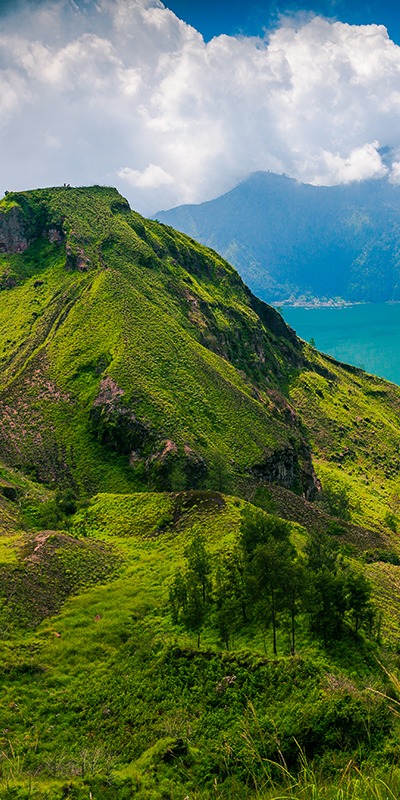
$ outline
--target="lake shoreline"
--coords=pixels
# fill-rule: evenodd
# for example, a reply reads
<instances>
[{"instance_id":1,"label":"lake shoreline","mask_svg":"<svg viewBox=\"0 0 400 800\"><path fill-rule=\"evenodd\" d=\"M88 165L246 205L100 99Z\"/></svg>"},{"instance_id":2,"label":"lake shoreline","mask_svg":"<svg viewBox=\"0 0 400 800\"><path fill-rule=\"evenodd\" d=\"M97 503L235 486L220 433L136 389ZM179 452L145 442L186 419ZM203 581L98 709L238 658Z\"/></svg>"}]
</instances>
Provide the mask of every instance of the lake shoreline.
<instances>
[{"instance_id":1,"label":"lake shoreline","mask_svg":"<svg viewBox=\"0 0 400 800\"><path fill-rule=\"evenodd\" d=\"M287 308L296 308L309 310L318 309L334 309L351 308L356 306L392 305L400 305L400 300L391 300L380 303L375 303L371 301L336 301L330 300L324 301L320 301L298 302L285 301L277 302L271 302L270 305L277 310Z\"/></svg>"},{"instance_id":2,"label":"lake shoreline","mask_svg":"<svg viewBox=\"0 0 400 800\"><path fill-rule=\"evenodd\" d=\"M286 323L295 330L298 336L305 341L309 342L319 350L341 362L360 368L368 372L400 385L400 315L399 302L389 301L385 303L360 303L344 306L340 305L332 306L281 306L280 311Z\"/></svg>"}]
</instances>

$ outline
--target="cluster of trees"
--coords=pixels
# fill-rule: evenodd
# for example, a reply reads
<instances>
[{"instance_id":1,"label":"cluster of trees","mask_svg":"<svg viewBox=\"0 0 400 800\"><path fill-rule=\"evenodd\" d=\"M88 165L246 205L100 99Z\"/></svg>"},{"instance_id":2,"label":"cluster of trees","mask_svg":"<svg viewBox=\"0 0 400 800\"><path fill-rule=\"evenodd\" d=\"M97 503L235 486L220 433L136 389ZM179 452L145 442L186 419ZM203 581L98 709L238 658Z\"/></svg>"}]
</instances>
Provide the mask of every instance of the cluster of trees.
<instances>
[{"instance_id":1,"label":"cluster of trees","mask_svg":"<svg viewBox=\"0 0 400 800\"><path fill-rule=\"evenodd\" d=\"M33 500L23 505L23 514L26 525L35 529L59 530L68 529L71 524L71 518L82 504L78 500L74 490L70 488L60 489L53 493L45 500Z\"/></svg>"},{"instance_id":2,"label":"cluster of trees","mask_svg":"<svg viewBox=\"0 0 400 800\"><path fill-rule=\"evenodd\" d=\"M195 534L185 550L186 568L177 572L171 585L169 599L174 622L183 624L187 630L197 634L198 646L203 627L207 624L214 626L227 649L233 636L246 626L256 623L266 633L271 630L273 651L277 655L277 629L283 626L290 637L291 651L295 652L297 619L300 614L305 619L311 631L321 638L325 644L341 638L350 628L357 634L362 628L371 633L374 623L374 611L371 601L371 587L364 575L354 570L341 558L336 542L327 536L312 536L306 546L303 555L299 554L290 539L290 524L256 509L244 515L238 541L231 550L213 555L207 550L203 536Z\"/></svg>"}]
</instances>

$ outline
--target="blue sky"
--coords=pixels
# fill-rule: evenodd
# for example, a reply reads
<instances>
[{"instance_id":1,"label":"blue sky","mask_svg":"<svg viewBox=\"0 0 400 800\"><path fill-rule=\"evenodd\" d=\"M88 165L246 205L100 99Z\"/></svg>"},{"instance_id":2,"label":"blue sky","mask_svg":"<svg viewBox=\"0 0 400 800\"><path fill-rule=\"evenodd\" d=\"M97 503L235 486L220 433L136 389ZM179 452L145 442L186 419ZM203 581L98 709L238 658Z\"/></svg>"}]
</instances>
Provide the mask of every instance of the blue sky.
<instances>
[{"instance_id":1,"label":"blue sky","mask_svg":"<svg viewBox=\"0 0 400 800\"><path fill-rule=\"evenodd\" d=\"M301 12L312 13L356 25L376 23L383 24L388 28L389 34L394 41L400 43L400 7L397 2L388 0L352 0L321 0L317 2L297 2L297 0L278 0L261 2L257 0L211 0L167 0L166 4L179 17L195 27L202 33L206 40L221 34L235 35L242 34L250 36L261 35L264 28L274 28L279 22L280 15L291 15Z\"/></svg>"},{"instance_id":2,"label":"blue sky","mask_svg":"<svg viewBox=\"0 0 400 800\"><path fill-rule=\"evenodd\" d=\"M284 173L307 184L328 185L383 178L400 184L400 12L387 0L362 3L324 0L301 7L292 0L240 0L166 0L167 6L159 0L0 0L0 191L67 183L82 185L97 183L117 186L137 210L147 215L183 203L201 202L226 192L254 171L263 170Z\"/></svg>"}]
</instances>

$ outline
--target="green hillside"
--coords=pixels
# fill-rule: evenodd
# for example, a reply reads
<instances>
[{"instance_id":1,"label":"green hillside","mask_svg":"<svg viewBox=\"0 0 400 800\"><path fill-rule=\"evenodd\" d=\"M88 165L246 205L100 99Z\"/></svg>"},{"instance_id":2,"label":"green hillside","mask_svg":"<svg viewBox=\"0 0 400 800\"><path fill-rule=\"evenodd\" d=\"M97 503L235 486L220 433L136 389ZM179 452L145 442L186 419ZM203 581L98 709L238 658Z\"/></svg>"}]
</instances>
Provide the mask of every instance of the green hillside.
<instances>
[{"instance_id":1,"label":"green hillside","mask_svg":"<svg viewBox=\"0 0 400 800\"><path fill-rule=\"evenodd\" d=\"M189 492L185 494L145 493L125 495L99 494L76 516L69 533L26 536L15 551L15 565L1 566L3 576L13 574L13 594L3 606L0 797L85 798L90 794L100 798L150 798L211 797L218 790L218 797L276 797L283 764L295 773L302 753L335 775L353 758L355 766L374 761L382 774L396 754L397 725L388 703L364 688L371 685L384 693L390 684L376 661L376 639L343 632L343 644L325 649L299 617L297 623L298 653L291 657L288 631L283 616L278 632L278 659L273 657L270 639L255 622L238 630L228 651L222 645L211 619L203 629L200 649L193 634L174 622L167 596L176 570L184 566L185 550L195 536L202 536L212 559L234 548L244 515L251 507L243 501L211 492ZM300 549L308 536L304 529L292 525L290 535ZM351 794L355 773L348 771L349 797L360 796ZM43 570L48 574L50 585L43 586ZM279 788L289 796L289 781ZM24 580L14 579L18 570Z\"/></svg>"},{"instance_id":2,"label":"green hillside","mask_svg":"<svg viewBox=\"0 0 400 800\"><path fill-rule=\"evenodd\" d=\"M141 219L114 190L95 188L86 190L58 189L9 195L3 203L3 226L17 208L31 246L21 252L0 255L3 288L0 320L2 381L1 390L2 427L0 453L5 460L42 480L75 485L81 493L105 489L125 491L147 485L166 489L208 484L217 453L235 483L249 479L249 469L288 449L291 473L286 482L298 485L309 482L310 463L301 431L274 414L267 390L286 384L291 367L301 358L301 346L277 314L253 298L232 268L215 254L167 228Z\"/></svg>"},{"instance_id":3,"label":"green hillside","mask_svg":"<svg viewBox=\"0 0 400 800\"><path fill-rule=\"evenodd\" d=\"M63 188L8 194L0 203L0 666L2 689L0 712L0 798L137 798L144 800L195 798L379 798L398 796L398 723L392 709L395 698L399 635L400 388L321 355L286 326L279 314L252 295L231 266L215 253L170 228L139 217L113 188Z\"/></svg>"},{"instance_id":4,"label":"green hillside","mask_svg":"<svg viewBox=\"0 0 400 800\"><path fill-rule=\"evenodd\" d=\"M382 485L382 470L385 474L384 504L388 499L387 479L396 476L398 441L398 390L391 385L339 365L300 342L275 311L255 298L225 260L174 230L139 217L114 189L95 187L88 189L59 188L6 195L0 208L0 280L2 287L0 310L1 406L0 454L6 463L44 482L74 487L79 496L102 490L216 488L251 493L251 485L265 478L311 497L316 493L310 449L311 444L323 459L347 472L354 466Z\"/></svg>"}]
</instances>

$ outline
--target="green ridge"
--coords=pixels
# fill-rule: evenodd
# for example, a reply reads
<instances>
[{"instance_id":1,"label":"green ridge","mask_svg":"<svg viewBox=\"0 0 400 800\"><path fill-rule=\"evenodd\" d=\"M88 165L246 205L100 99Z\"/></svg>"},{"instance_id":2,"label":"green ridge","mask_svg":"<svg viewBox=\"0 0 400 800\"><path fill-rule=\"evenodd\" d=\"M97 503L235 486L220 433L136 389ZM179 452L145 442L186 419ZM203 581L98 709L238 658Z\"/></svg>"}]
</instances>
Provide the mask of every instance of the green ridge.
<instances>
[{"instance_id":1,"label":"green ridge","mask_svg":"<svg viewBox=\"0 0 400 800\"><path fill-rule=\"evenodd\" d=\"M145 221L131 211L114 190L95 188L88 190L58 189L16 195L14 209L18 207L31 228L39 205L45 218L51 220L24 253L0 256L4 275L15 274L16 285L5 289L0 320L0 357L2 364L3 437L0 445L5 458L15 465L35 471L42 480L75 481L81 491L111 488L126 490L157 481L157 470L149 468L163 450L162 442L173 441L182 462L184 445L194 450L192 472L204 459L209 464L217 451L231 465L235 482L244 478L249 468L274 451L302 439L298 431L290 432L278 418L271 424L272 408L265 390L287 380L282 347L275 346L281 337L283 349L293 361L299 356L299 345L276 313L268 309L280 338L262 323L252 305L252 298L232 268L212 252L155 223ZM116 458L97 445L89 418L103 378L111 380L117 394L106 425L118 427L121 410L137 417L139 426L144 426L147 440L132 469L126 457ZM195 479L184 471L176 480L190 485ZM58 226L59 243L49 244L54 225ZM17 406L18 412L14 421L9 408ZM168 475L159 480L171 489ZM70 266L71 251L79 261ZM35 258L41 266L31 274ZM260 378L266 385L259 391Z\"/></svg>"},{"instance_id":2,"label":"green ridge","mask_svg":"<svg viewBox=\"0 0 400 800\"><path fill-rule=\"evenodd\" d=\"M0 628L2 695L0 717L0 797L60 799L67 796L151 800L193 798L307 797L306 772L302 773L299 746L316 771L322 798L381 799L379 779L392 769L390 790L396 796L398 784L398 726L389 701L369 688L392 696L396 691L377 659L396 671L400 628L398 620L400 550L396 531L400 522L400 388L319 354L287 327L278 313L254 297L231 266L215 253L170 228L136 215L114 188L61 188L9 194L0 204ZM203 536L212 560L238 546L243 518L256 512L249 500L262 509L260 520L272 513L290 521L290 541L300 559L316 536L337 544L345 570L359 570L370 577L376 611L373 630L355 633L347 619L342 640L323 645L302 611L297 621L297 653L292 657L286 621L277 629L278 659L263 626L255 620L235 633L230 651L224 650L214 624L208 619L198 649L195 635L174 619L167 597L178 569L185 569L185 550L194 537ZM348 795L334 794L341 774ZM364 769L361 785L349 762ZM284 763L294 777L281 781Z\"/></svg>"}]
</instances>

